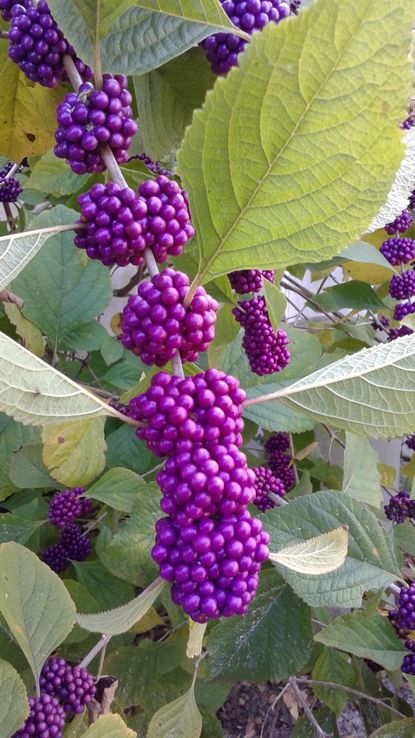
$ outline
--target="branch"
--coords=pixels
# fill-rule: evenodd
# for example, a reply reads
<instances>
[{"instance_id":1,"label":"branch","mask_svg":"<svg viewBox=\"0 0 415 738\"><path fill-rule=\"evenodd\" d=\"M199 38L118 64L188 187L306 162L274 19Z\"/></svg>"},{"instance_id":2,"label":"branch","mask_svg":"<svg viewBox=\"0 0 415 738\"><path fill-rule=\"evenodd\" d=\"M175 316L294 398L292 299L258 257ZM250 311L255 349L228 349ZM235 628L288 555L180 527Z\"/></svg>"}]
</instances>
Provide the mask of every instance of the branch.
<instances>
[{"instance_id":1,"label":"branch","mask_svg":"<svg viewBox=\"0 0 415 738\"><path fill-rule=\"evenodd\" d=\"M398 710L379 698L373 697L358 690L338 683L318 680L310 679L303 677L298 677L296 681L312 687L315 686L319 686L342 690L361 699L367 700L386 708L400 718L408 717Z\"/></svg>"},{"instance_id":2,"label":"branch","mask_svg":"<svg viewBox=\"0 0 415 738\"><path fill-rule=\"evenodd\" d=\"M0 302L14 304L20 311L24 305L24 301L19 297L13 293L3 289L0 293Z\"/></svg>"},{"instance_id":3,"label":"branch","mask_svg":"<svg viewBox=\"0 0 415 738\"><path fill-rule=\"evenodd\" d=\"M133 288L139 284L142 279L143 275L143 271L141 267L132 277L127 284L122 287L118 289L113 290L113 297L124 297L128 295Z\"/></svg>"},{"instance_id":4,"label":"branch","mask_svg":"<svg viewBox=\"0 0 415 738\"><path fill-rule=\"evenodd\" d=\"M324 731L316 719L312 711L306 701L302 692L297 683L297 681L293 676L289 680L290 687L291 687L306 716L310 723L314 728L317 738L328 738L329 734Z\"/></svg>"},{"instance_id":5,"label":"branch","mask_svg":"<svg viewBox=\"0 0 415 738\"><path fill-rule=\"evenodd\" d=\"M108 644L111 638L111 635L102 635L100 640L98 642L89 652L80 663L79 666L81 668L86 668L93 660Z\"/></svg>"}]
</instances>

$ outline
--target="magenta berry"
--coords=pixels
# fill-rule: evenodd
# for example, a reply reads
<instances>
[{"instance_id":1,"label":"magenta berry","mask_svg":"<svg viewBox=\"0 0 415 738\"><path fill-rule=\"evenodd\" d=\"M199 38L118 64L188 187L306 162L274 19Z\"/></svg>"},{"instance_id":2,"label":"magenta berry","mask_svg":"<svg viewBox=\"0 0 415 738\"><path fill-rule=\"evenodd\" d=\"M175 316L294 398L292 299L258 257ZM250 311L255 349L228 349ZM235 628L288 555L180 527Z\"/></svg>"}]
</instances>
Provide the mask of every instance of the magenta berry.
<instances>
[{"instance_id":1,"label":"magenta berry","mask_svg":"<svg viewBox=\"0 0 415 738\"><path fill-rule=\"evenodd\" d=\"M394 221L385 225L385 230L389 235L393 235L396 233L403 233L409 229L413 223L414 219L412 215L408 210L404 210L400 215L396 217Z\"/></svg>"},{"instance_id":2,"label":"magenta berry","mask_svg":"<svg viewBox=\"0 0 415 738\"><path fill-rule=\"evenodd\" d=\"M391 265L396 266L402 263L411 263L415 258L415 240L408 238L398 237L400 238L388 238L381 246L380 251Z\"/></svg>"},{"instance_id":3,"label":"magenta berry","mask_svg":"<svg viewBox=\"0 0 415 738\"><path fill-rule=\"evenodd\" d=\"M139 438L146 441L149 449L158 456L169 455L176 451L191 451L195 443L232 445L241 446L243 425L242 414L242 405L246 396L235 378L215 369L210 369L203 373L183 379L161 371L152 377L149 389L144 393L132 399L129 405L129 415L135 419L147 424L145 428L137 428L136 433Z\"/></svg>"},{"instance_id":4,"label":"magenta berry","mask_svg":"<svg viewBox=\"0 0 415 738\"><path fill-rule=\"evenodd\" d=\"M48 565L57 574L64 572L69 563L69 559L67 551L61 543L57 543L50 546L43 551L42 556L44 563Z\"/></svg>"},{"instance_id":5,"label":"magenta berry","mask_svg":"<svg viewBox=\"0 0 415 738\"><path fill-rule=\"evenodd\" d=\"M6 175L9 173L13 166L13 162L10 162L0 170L0 202L15 202L23 191L19 181L13 177L8 177L6 180Z\"/></svg>"},{"instance_id":6,"label":"magenta berry","mask_svg":"<svg viewBox=\"0 0 415 738\"><path fill-rule=\"evenodd\" d=\"M275 502L268 497L269 493L272 493L280 497L284 496L286 490L282 482L278 477L274 476L271 470L264 467L257 467L252 470L255 475L254 490L255 488L255 497L253 504L257 507L259 511L264 512L268 509L275 507Z\"/></svg>"},{"instance_id":7,"label":"magenta berry","mask_svg":"<svg viewBox=\"0 0 415 738\"><path fill-rule=\"evenodd\" d=\"M182 190L176 181L160 174L155 180L148 180L140 184L138 190L139 195L145 200L148 212L145 221L145 238L146 246L150 247L157 262L164 263L168 257L180 256L185 245L194 236L194 229L190 221L191 217L186 192Z\"/></svg>"},{"instance_id":8,"label":"magenta berry","mask_svg":"<svg viewBox=\"0 0 415 738\"><path fill-rule=\"evenodd\" d=\"M82 84L78 94L72 93L66 95L64 102L58 105L57 112L58 127L55 135L56 143L54 151L57 157L67 159L72 171L78 174L101 172L105 170L105 165L99 150L100 144L107 143L111 149L118 163L127 161L131 139L137 131L137 123L132 119L131 96L127 88L127 78L123 75L103 74L103 90L96 90L93 84L89 82Z\"/></svg>"},{"instance_id":9,"label":"magenta berry","mask_svg":"<svg viewBox=\"0 0 415 738\"><path fill-rule=\"evenodd\" d=\"M263 284L263 279L267 279L268 281L272 282L274 278L274 271L268 270L269 271L251 270L234 271L228 275L231 286L234 291L241 295L253 292L255 293L261 291Z\"/></svg>"},{"instance_id":10,"label":"magenta berry","mask_svg":"<svg viewBox=\"0 0 415 738\"><path fill-rule=\"evenodd\" d=\"M148 281L143 281L138 288L137 295L129 297L127 305L123 310L121 323L123 332L121 338L124 346L139 356L143 363L163 366L179 352L183 361L196 361L200 352L205 350L214 337L216 314L219 304L208 295L203 287L198 288L188 307L183 305L189 289L189 278L184 273L168 268Z\"/></svg>"},{"instance_id":11,"label":"magenta berry","mask_svg":"<svg viewBox=\"0 0 415 738\"><path fill-rule=\"evenodd\" d=\"M287 335L281 328L275 333L270 321L264 297L256 297L252 299L238 303L238 307L232 311L237 321L244 329L243 345L252 371L260 376L280 371L286 367L290 359L290 354L287 348L289 340Z\"/></svg>"},{"instance_id":12,"label":"magenta berry","mask_svg":"<svg viewBox=\"0 0 415 738\"><path fill-rule=\"evenodd\" d=\"M38 698L29 697L30 714L20 729L14 733L13 738L62 738L62 733L65 723L65 714L63 709L57 699L43 692Z\"/></svg>"},{"instance_id":13,"label":"magenta berry","mask_svg":"<svg viewBox=\"0 0 415 738\"><path fill-rule=\"evenodd\" d=\"M68 559L76 561L82 561L86 559L90 553L91 549L91 541L84 535L83 535L80 527L74 523L70 523L63 528L60 542L66 552Z\"/></svg>"},{"instance_id":14,"label":"magenta berry","mask_svg":"<svg viewBox=\"0 0 415 738\"><path fill-rule=\"evenodd\" d=\"M89 704L95 695L94 677L84 668L77 666L72 666L63 659L58 657L50 657L42 670L40 677L40 686L42 693L46 693L57 699L61 704L66 714L80 714L88 703Z\"/></svg>"},{"instance_id":15,"label":"magenta berry","mask_svg":"<svg viewBox=\"0 0 415 738\"><path fill-rule=\"evenodd\" d=\"M138 266L144 263L143 252L147 245L143 234L146 223L144 219L147 213L147 205L145 199L135 194L133 189L121 187L115 183L110 182L106 184L96 184L87 192L80 195L78 201L81 208L81 222L85 224L83 228L78 230L75 239L75 245L86 250L88 256L92 259L99 259L105 266L124 266L131 264Z\"/></svg>"},{"instance_id":16,"label":"magenta berry","mask_svg":"<svg viewBox=\"0 0 415 738\"><path fill-rule=\"evenodd\" d=\"M389 292L392 297L397 300L404 300L415 295L415 270L410 269L404 272L400 275L396 274L392 278L389 285Z\"/></svg>"}]
</instances>

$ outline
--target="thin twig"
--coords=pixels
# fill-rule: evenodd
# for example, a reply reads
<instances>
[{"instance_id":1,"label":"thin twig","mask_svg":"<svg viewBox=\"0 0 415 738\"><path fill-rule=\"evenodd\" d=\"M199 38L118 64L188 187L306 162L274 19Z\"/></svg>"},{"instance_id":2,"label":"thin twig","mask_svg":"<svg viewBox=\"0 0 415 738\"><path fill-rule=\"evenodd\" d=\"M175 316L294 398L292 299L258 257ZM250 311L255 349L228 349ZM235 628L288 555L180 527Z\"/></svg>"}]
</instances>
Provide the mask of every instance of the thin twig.
<instances>
[{"instance_id":1,"label":"thin twig","mask_svg":"<svg viewBox=\"0 0 415 738\"><path fill-rule=\"evenodd\" d=\"M143 270L141 266L137 272L136 271L127 284L122 287L118 289L113 290L113 297L124 297L128 295L132 289L140 283L143 277Z\"/></svg>"},{"instance_id":2,"label":"thin twig","mask_svg":"<svg viewBox=\"0 0 415 738\"><path fill-rule=\"evenodd\" d=\"M342 690L361 699L367 700L384 707L402 719L407 716L398 710L379 698L374 697L358 690L338 683L319 680L310 679L303 677L298 677L296 681L312 687L315 686L319 686Z\"/></svg>"},{"instance_id":3,"label":"thin twig","mask_svg":"<svg viewBox=\"0 0 415 738\"><path fill-rule=\"evenodd\" d=\"M283 688L281 690L272 704L268 709L264 719L262 727L261 726L260 738L263 738L265 726L270 712L273 711L276 705L283 696L286 691L290 685L289 686L289 682L287 682Z\"/></svg>"},{"instance_id":4,"label":"thin twig","mask_svg":"<svg viewBox=\"0 0 415 738\"><path fill-rule=\"evenodd\" d=\"M96 21L95 32L94 55L94 75L95 85L98 90L102 89L103 80L102 75L101 57L100 50L100 0L96 0Z\"/></svg>"},{"instance_id":5,"label":"thin twig","mask_svg":"<svg viewBox=\"0 0 415 738\"><path fill-rule=\"evenodd\" d=\"M306 716L310 723L313 727L315 731L318 738L328 738L329 734L324 731L318 722L309 706L306 701L299 686L298 687L297 681L293 676L289 680L289 684L292 689Z\"/></svg>"},{"instance_id":6,"label":"thin twig","mask_svg":"<svg viewBox=\"0 0 415 738\"><path fill-rule=\"evenodd\" d=\"M89 652L80 663L79 666L81 668L86 668L101 651L106 648L112 636L110 635L102 635L98 642Z\"/></svg>"}]
</instances>

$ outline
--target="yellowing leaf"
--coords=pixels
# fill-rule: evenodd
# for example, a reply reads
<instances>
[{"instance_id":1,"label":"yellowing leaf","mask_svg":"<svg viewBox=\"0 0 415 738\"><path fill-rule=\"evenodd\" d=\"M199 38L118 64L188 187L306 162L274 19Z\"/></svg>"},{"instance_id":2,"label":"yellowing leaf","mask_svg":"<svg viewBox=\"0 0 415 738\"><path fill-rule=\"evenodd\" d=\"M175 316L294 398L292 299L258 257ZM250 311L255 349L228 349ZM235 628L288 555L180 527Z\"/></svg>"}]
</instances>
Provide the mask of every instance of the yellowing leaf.
<instances>
[{"instance_id":1,"label":"yellowing leaf","mask_svg":"<svg viewBox=\"0 0 415 738\"><path fill-rule=\"evenodd\" d=\"M380 484L386 487L391 488L395 487L396 472L396 468L386 464L378 464L378 468L380 475Z\"/></svg>"},{"instance_id":2,"label":"yellowing leaf","mask_svg":"<svg viewBox=\"0 0 415 738\"><path fill-rule=\"evenodd\" d=\"M53 477L60 483L69 487L84 486L96 478L105 467L105 455L106 445L104 435L104 418L98 418L85 420L49 425L43 428L42 439L44 444L43 455L43 460Z\"/></svg>"},{"instance_id":3,"label":"yellowing leaf","mask_svg":"<svg viewBox=\"0 0 415 738\"><path fill-rule=\"evenodd\" d=\"M30 321L26 319L21 311L16 305L10 303L8 304L4 304L4 310L11 323L15 326L16 331L23 341L24 346L31 352L38 356L42 356L44 352L45 347L41 331Z\"/></svg>"},{"instance_id":4,"label":"yellowing leaf","mask_svg":"<svg viewBox=\"0 0 415 738\"><path fill-rule=\"evenodd\" d=\"M127 727L127 726L119 715L110 714L108 715L100 716L97 721L92 724L86 732L82 734L81 738L136 738L137 734L135 731Z\"/></svg>"},{"instance_id":5,"label":"yellowing leaf","mask_svg":"<svg viewBox=\"0 0 415 738\"><path fill-rule=\"evenodd\" d=\"M154 607L150 607L146 614L131 627L128 632L136 634L141 634L147 632L153 628L159 625L163 625L163 621Z\"/></svg>"},{"instance_id":6,"label":"yellowing leaf","mask_svg":"<svg viewBox=\"0 0 415 738\"><path fill-rule=\"evenodd\" d=\"M345 274L353 279L360 280L368 283L369 284L379 284L387 280L390 280L391 275L390 270L373 264L354 262L346 262L343 266L343 270Z\"/></svg>"},{"instance_id":7,"label":"yellowing leaf","mask_svg":"<svg viewBox=\"0 0 415 738\"><path fill-rule=\"evenodd\" d=\"M339 568L345 561L348 548L348 526L343 526L329 532L309 539L302 543L286 547L278 552L270 554L270 560L283 565L296 572L311 575L320 575L331 572Z\"/></svg>"},{"instance_id":8,"label":"yellowing leaf","mask_svg":"<svg viewBox=\"0 0 415 738\"><path fill-rule=\"evenodd\" d=\"M61 101L63 92L61 88L54 90L31 83L13 62L7 57L7 43L3 41L0 47L0 148L1 154L8 157L14 161L19 161L27 156L43 154L55 144L54 131L56 127L56 106Z\"/></svg>"},{"instance_id":9,"label":"yellowing leaf","mask_svg":"<svg viewBox=\"0 0 415 738\"><path fill-rule=\"evenodd\" d=\"M193 658L198 656L202 653L203 641L207 625L207 623L201 624L189 619L189 635L187 643L186 652L186 656L189 658Z\"/></svg>"}]
</instances>

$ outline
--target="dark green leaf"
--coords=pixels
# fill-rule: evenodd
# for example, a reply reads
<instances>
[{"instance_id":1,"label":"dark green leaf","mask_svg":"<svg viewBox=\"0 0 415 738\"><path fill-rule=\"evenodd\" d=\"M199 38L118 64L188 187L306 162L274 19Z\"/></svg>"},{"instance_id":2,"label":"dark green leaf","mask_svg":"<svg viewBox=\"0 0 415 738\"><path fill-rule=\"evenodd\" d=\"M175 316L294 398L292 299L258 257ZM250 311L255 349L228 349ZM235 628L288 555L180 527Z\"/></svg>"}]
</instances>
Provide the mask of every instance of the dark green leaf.
<instances>
[{"instance_id":1,"label":"dark green leaf","mask_svg":"<svg viewBox=\"0 0 415 738\"><path fill-rule=\"evenodd\" d=\"M114 467L107 472L94 484L88 490L87 496L93 499L98 500L118 510L130 513L133 508L135 503L140 501L141 496L149 493L149 485L140 477L130 470L119 467Z\"/></svg>"},{"instance_id":2,"label":"dark green leaf","mask_svg":"<svg viewBox=\"0 0 415 738\"><path fill-rule=\"evenodd\" d=\"M324 647L314 666L312 673L312 679L319 681L325 681L352 687L356 685L356 675L348 657L344 654L332 648ZM337 716L341 714L349 698L346 692L336 688L330 688L314 685L313 690L322 703L326 704Z\"/></svg>"},{"instance_id":3,"label":"dark green leaf","mask_svg":"<svg viewBox=\"0 0 415 738\"><path fill-rule=\"evenodd\" d=\"M50 477L42 459L42 445L37 443L24 445L12 454L10 464L10 479L16 487L23 489L26 488L33 488L56 487L56 481Z\"/></svg>"},{"instance_id":4,"label":"dark green leaf","mask_svg":"<svg viewBox=\"0 0 415 738\"><path fill-rule=\"evenodd\" d=\"M368 310L386 310L386 305L378 297L370 285L364 282L356 280L352 280L348 282L330 287L321 292L315 299L322 308L327 311L334 312L346 308L357 310L367 309Z\"/></svg>"},{"instance_id":5,"label":"dark green leaf","mask_svg":"<svg viewBox=\"0 0 415 738\"><path fill-rule=\"evenodd\" d=\"M112 607L123 604L133 598L134 591L131 586L110 574L99 561L86 561L84 562L73 562L79 582L89 591L100 607L105 608Z\"/></svg>"},{"instance_id":6,"label":"dark green leaf","mask_svg":"<svg viewBox=\"0 0 415 738\"><path fill-rule=\"evenodd\" d=\"M42 526L44 521L40 520L29 520L10 513L3 514L0 514L0 543L4 543L12 541L22 544L22 545L26 543L38 528Z\"/></svg>"},{"instance_id":7,"label":"dark green leaf","mask_svg":"<svg viewBox=\"0 0 415 738\"><path fill-rule=\"evenodd\" d=\"M151 460L154 459L147 449L146 445L137 438L132 428L125 424L107 437L107 466L110 467L121 465L137 473L141 473L145 471Z\"/></svg>"},{"instance_id":8,"label":"dark green leaf","mask_svg":"<svg viewBox=\"0 0 415 738\"><path fill-rule=\"evenodd\" d=\"M23 682L14 668L4 660L0 660L0 686L2 698L0 702L0 735L4 738L10 738L15 732L22 725L29 713L29 708L26 690Z\"/></svg>"}]
</instances>

